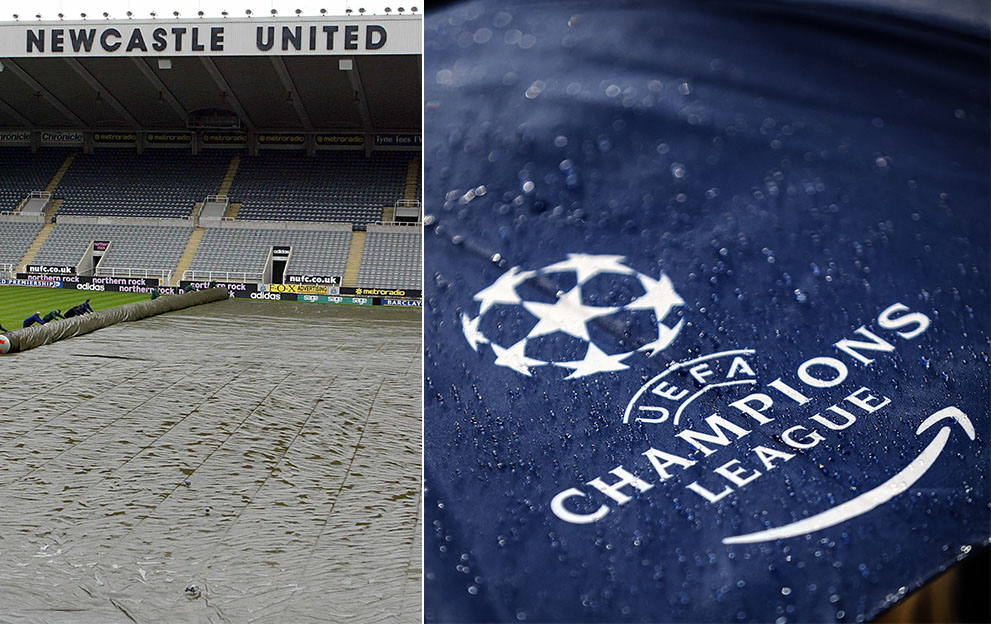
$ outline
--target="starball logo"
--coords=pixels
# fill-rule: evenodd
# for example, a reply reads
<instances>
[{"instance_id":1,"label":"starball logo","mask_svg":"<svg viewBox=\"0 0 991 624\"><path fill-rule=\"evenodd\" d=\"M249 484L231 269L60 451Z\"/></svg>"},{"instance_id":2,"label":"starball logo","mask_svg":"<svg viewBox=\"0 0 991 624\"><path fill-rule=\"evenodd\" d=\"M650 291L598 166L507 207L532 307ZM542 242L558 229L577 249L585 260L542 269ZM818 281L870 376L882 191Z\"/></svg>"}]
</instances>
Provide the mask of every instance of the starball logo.
<instances>
[{"instance_id":1,"label":"starball logo","mask_svg":"<svg viewBox=\"0 0 991 624\"><path fill-rule=\"evenodd\" d=\"M625 370L630 366L623 362L639 351L653 356L670 345L682 329L683 318L671 326L664 324L665 319L685 302L675 291L669 278L663 272L656 278L636 271L625 264L624 256L577 254L569 254L566 260L532 271L512 267L492 284L473 296L479 305L477 316L461 315L462 331L471 348L477 351L481 345L489 345L496 356L494 363L531 377L535 368L551 366L570 369L566 379L574 379L604 372ZM606 353L609 332L594 337L590 332L590 321L597 320L605 325L626 322L649 314L654 318L639 345L624 341L616 345L618 352ZM599 304L604 292L608 292L617 278L623 278L631 292L624 300ZM500 328L505 317L531 323L526 332L502 332ZM562 355L570 352L579 359L571 359Z\"/></svg>"},{"instance_id":2,"label":"starball logo","mask_svg":"<svg viewBox=\"0 0 991 624\"><path fill-rule=\"evenodd\" d=\"M765 369L755 348L739 348L672 362L643 384L614 415L623 425L648 430L652 441L647 448L633 449L626 460L594 479L562 489L549 499L550 510L559 520L573 524L593 524L635 502L649 500L654 488L680 488L702 505L715 508L729 503L736 493L803 453L810 453L831 436L854 435L866 417L919 418L915 436L928 439L937 423L942 426L910 462L889 479L819 512L789 523L724 537L723 544L754 543L810 534L865 514L907 490L938 461L955 425L972 441L976 432L968 416L952 405L928 414L912 414L911 407L898 406L872 375L882 371L873 365L880 354L893 353L921 337L932 325L932 318L897 301L879 310L876 317L847 335L834 338L831 351L798 358L792 372L764 380L757 372ZM684 326L683 301L663 271L656 278L628 267L623 256L569 254L567 259L534 271L513 267L472 298L478 305L477 315L461 313L461 329L470 347L477 352L487 344L495 356L494 364L533 378L544 368L568 368L571 374L547 377L548 383L628 370L633 354L640 352L649 359L672 345ZM761 443L748 444L750 434L759 429Z\"/></svg>"}]
</instances>

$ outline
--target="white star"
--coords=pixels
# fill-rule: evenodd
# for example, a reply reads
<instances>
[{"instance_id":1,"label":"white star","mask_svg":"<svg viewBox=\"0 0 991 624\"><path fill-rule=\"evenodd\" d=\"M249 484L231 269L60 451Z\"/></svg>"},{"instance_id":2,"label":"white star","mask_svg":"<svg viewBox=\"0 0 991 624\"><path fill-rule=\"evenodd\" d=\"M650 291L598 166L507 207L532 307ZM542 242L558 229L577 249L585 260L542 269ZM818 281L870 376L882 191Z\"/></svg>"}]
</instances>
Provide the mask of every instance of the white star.
<instances>
[{"instance_id":1,"label":"white star","mask_svg":"<svg viewBox=\"0 0 991 624\"><path fill-rule=\"evenodd\" d=\"M540 273L562 272L572 270L576 273L578 285L584 284L589 279L602 272L615 273L627 275L631 275L635 273L633 269L622 264L625 260L625 256L611 255L596 255L580 253L568 253L568 260L559 262L542 269Z\"/></svg>"},{"instance_id":2,"label":"white star","mask_svg":"<svg viewBox=\"0 0 991 624\"><path fill-rule=\"evenodd\" d=\"M621 364L622 360L630 356L632 352L609 355L600 350L595 344L590 342L584 359L580 361L564 362L556 363L557 366L574 369L572 373L564 379L571 379L578 378L602 372L623 370L628 369L629 365Z\"/></svg>"},{"instance_id":3,"label":"white star","mask_svg":"<svg viewBox=\"0 0 991 624\"><path fill-rule=\"evenodd\" d=\"M560 331L589 342L590 340L586 324L590 319L615 312L619 308L611 307L595 307L582 304L580 287L578 285L552 304L526 301L522 304L524 308L536 316L539 320L536 326L529 332L527 339Z\"/></svg>"},{"instance_id":4,"label":"white star","mask_svg":"<svg viewBox=\"0 0 991 624\"><path fill-rule=\"evenodd\" d=\"M462 313L461 321L463 332L472 349L477 352L479 344L485 344L490 342L479 329L479 325L481 316L472 319L468 316Z\"/></svg>"},{"instance_id":5,"label":"white star","mask_svg":"<svg viewBox=\"0 0 991 624\"><path fill-rule=\"evenodd\" d=\"M532 376L529 366L541 366L548 362L527 357L524 352L527 340L523 339L506 349L495 343L490 344L496 354L495 364L507 367L520 373L527 376Z\"/></svg>"},{"instance_id":6,"label":"white star","mask_svg":"<svg viewBox=\"0 0 991 624\"><path fill-rule=\"evenodd\" d=\"M686 319L680 319L674 328L670 328L658 322L658 339L640 347L637 351L650 351L649 357L652 357L668 346L673 341L680 331Z\"/></svg>"},{"instance_id":7,"label":"white star","mask_svg":"<svg viewBox=\"0 0 991 624\"><path fill-rule=\"evenodd\" d=\"M498 303L511 304L519 304L521 300L515 289L517 285L525 281L534 275L534 271L520 271L518 267L512 267L489 286L475 294L474 299L480 302L479 316L483 315L491 306Z\"/></svg>"},{"instance_id":8,"label":"white star","mask_svg":"<svg viewBox=\"0 0 991 624\"><path fill-rule=\"evenodd\" d=\"M673 307L681 305L685 302L675 291L671 282L667 275L662 274L659 281L653 279L646 275L639 274L638 277L645 290L645 294L626 305L626 309L635 310L643 309L648 310L653 310L658 324L660 324Z\"/></svg>"}]
</instances>

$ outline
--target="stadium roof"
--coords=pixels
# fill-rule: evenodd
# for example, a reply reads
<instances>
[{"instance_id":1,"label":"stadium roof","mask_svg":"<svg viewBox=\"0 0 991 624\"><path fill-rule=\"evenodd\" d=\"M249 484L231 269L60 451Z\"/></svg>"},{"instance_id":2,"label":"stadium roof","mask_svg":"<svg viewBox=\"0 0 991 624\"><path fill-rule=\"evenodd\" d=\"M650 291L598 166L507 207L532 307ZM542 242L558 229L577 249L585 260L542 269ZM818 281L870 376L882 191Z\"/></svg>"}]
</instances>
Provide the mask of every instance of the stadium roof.
<instances>
[{"instance_id":1,"label":"stadium roof","mask_svg":"<svg viewBox=\"0 0 991 624\"><path fill-rule=\"evenodd\" d=\"M156 131L185 130L192 112L219 108L237 114L243 130L258 132L294 131L376 133L421 133L422 18L418 15L276 19L114 20L0 23L0 130Z\"/></svg>"}]
</instances>

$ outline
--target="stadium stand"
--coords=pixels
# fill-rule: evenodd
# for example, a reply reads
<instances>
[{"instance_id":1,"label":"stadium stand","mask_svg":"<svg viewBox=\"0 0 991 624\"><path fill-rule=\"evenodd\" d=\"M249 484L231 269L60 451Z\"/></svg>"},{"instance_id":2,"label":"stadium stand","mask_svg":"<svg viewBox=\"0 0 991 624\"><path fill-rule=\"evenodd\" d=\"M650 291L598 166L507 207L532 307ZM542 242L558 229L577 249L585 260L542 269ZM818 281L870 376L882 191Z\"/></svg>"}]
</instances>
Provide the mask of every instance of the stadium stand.
<instances>
[{"instance_id":1,"label":"stadium stand","mask_svg":"<svg viewBox=\"0 0 991 624\"><path fill-rule=\"evenodd\" d=\"M180 218L189 216L195 204L217 190L228 168L231 155L225 150L206 152L195 156L175 150L149 150L139 155L132 149L115 148L96 149L93 154L79 154L57 187L54 196L64 201L57 215L142 217L155 218Z\"/></svg>"},{"instance_id":2,"label":"stadium stand","mask_svg":"<svg viewBox=\"0 0 991 624\"><path fill-rule=\"evenodd\" d=\"M93 240L112 242L99 267L99 272L106 275L113 269L140 269L170 272L175 268L193 228L184 226L166 226L103 224L58 223L33 260L37 264L68 266L76 266ZM5 224L5 228L12 224Z\"/></svg>"},{"instance_id":3,"label":"stadium stand","mask_svg":"<svg viewBox=\"0 0 991 624\"><path fill-rule=\"evenodd\" d=\"M0 211L13 212L25 197L33 191L44 190L71 150L57 148L45 148L33 153L23 148L15 147L0 147Z\"/></svg>"},{"instance_id":4,"label":"stadium stand","mask_svg":"<svg viewBox=\"0 0 991 624\"><path fill-rule=\"evenodd\" d=\"M369 226L356 286L366 288L382 288L421 289L422 279L422 235L419 228L405 227Z\"/></svg>"},{"instance_id":5,"label":"stadium stand","mask_svg":"<svg viewBox=\"0 0 991 624\"><path fill-rule=\"evenodd\" d=\"M327 231L323 230L249 229L239 228L207 228L190 268L192 274L206 277L203 273L217 273L232 272L246 274L246 280L261 280L272 246L287 245L292 246L292 254L286 269L286 274L343 275L352 236L351 230Z\"/></svg>"},{"instance_id":6,"label":"stadium stand","mask_svg":"<svg viewBox=\"0 0 991 624\"><path fill-rule=\"evenodd\" d=\"M238 219L282 221L348 222L359 226L381 220L383 208L403 198L407 170L411 155L405 152L379 152L367 157L360 151L332 151L320 152L313 156L292 152L269 150L254 156L243 156L229 192L232 201L241 204Z\"/></svg>"},{"instance_id":7,"label":"stadium stand","mask_svg":"<svg viewBox=\"0 0 991 624\"><path fill-rule=\"evenodd\" d=\"M37 236L44 224L38 223L1 223L0 228L0 264L8 264L16 266L20 261Z\"/></svg>"}]
</instances>

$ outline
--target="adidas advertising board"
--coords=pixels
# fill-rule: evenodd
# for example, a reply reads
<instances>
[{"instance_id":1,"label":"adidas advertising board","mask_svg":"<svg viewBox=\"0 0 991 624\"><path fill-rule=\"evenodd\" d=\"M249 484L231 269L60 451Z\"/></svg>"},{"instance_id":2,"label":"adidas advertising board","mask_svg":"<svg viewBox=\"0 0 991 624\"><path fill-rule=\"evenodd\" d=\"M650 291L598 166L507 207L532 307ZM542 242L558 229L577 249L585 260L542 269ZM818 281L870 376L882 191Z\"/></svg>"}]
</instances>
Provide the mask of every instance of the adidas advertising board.
<instances>
[{"instance_id":1,"label":"adidas advertising board","mask_svg":"<svg viewBox=\"0 0 991 624\"><path fill-rule=\"evenodd\" d=\"M858 9L767 15L705 5L551 3L513 8L483 1L439 10L426 19L425 240L425 620L437 622L860 622L871 620L952 565L987 548L989 532L989 214L986 48L966 24L940 24L899 13L865 27Z\"/></svg>"}]
</instances>

